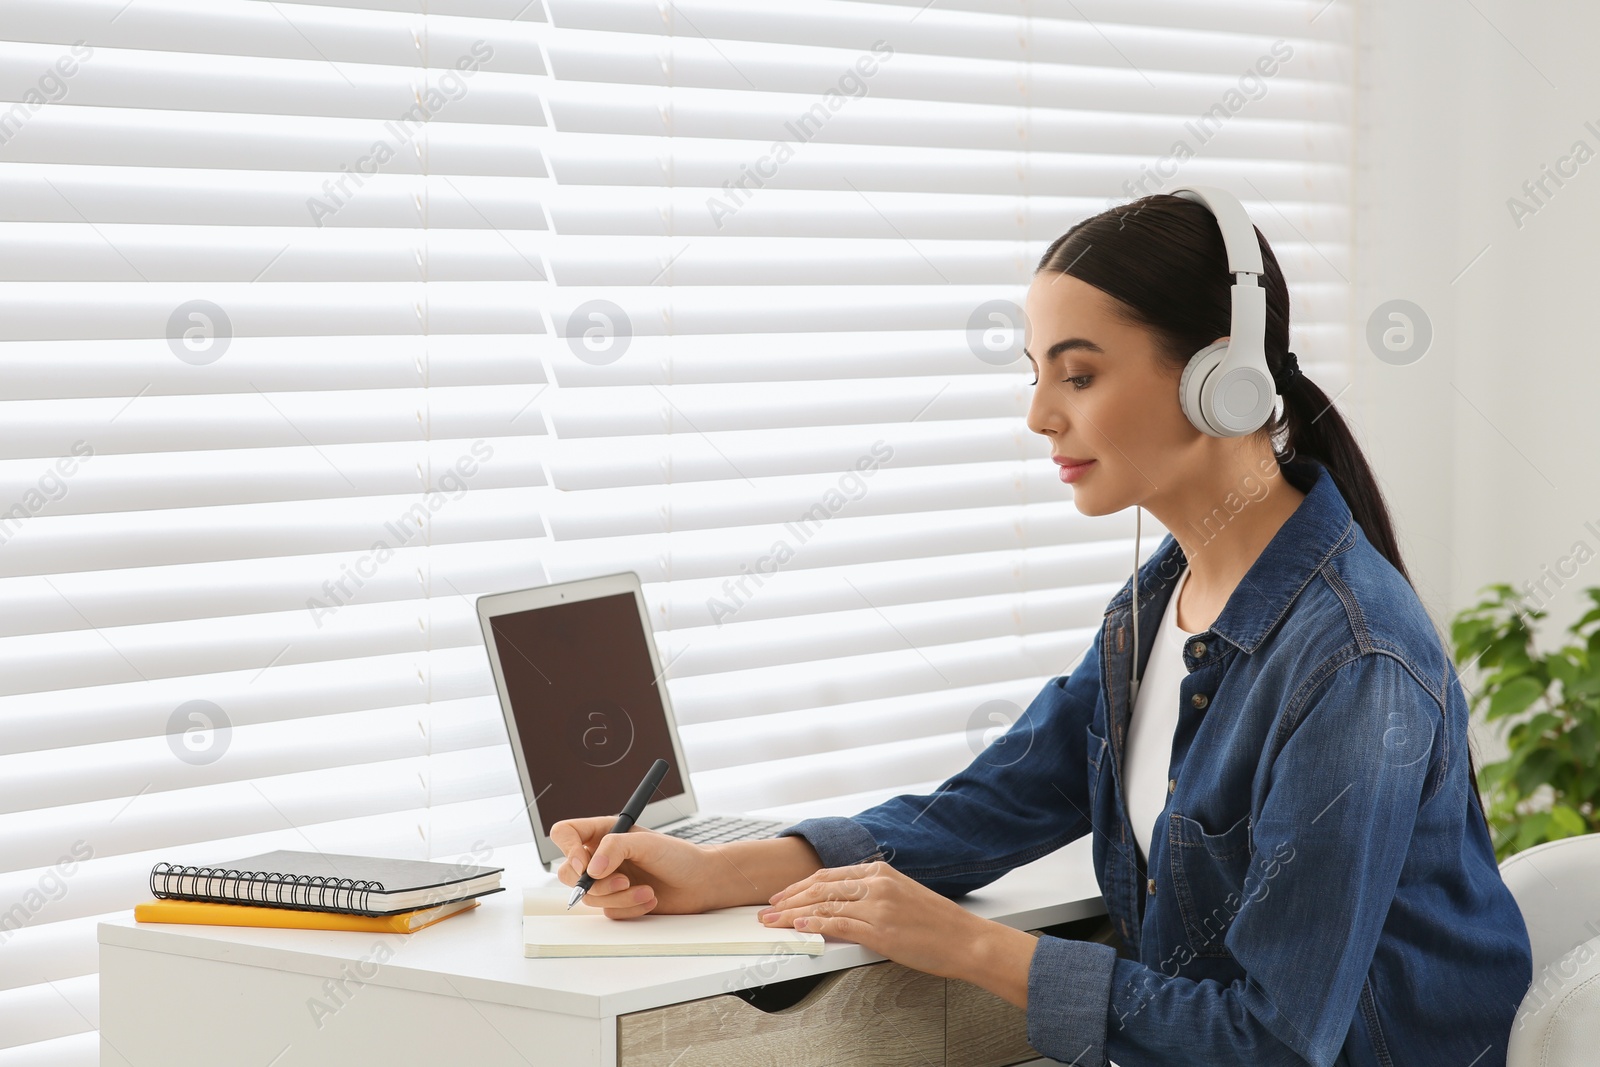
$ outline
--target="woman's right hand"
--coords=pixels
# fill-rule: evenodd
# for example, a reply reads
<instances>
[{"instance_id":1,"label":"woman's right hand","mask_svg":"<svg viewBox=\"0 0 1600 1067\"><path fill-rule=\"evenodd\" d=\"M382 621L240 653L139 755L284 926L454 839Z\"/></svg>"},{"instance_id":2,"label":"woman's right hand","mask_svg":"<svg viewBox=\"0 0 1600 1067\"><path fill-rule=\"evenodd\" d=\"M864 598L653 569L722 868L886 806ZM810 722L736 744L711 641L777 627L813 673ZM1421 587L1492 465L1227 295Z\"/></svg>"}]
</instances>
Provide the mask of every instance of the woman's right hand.
<instances>
[{"instance_id":1,"label":"woman's right hand","mask_svg":"<svg viewBox=\"0 0 1600 1067\"><path fill-rule=\"evenodd\" d=\"M557 872L561 883L573 887L586 868L595 880L581 903L604 909L606 916L616 919L633 918L653 911L664 914L693 914L719 907L711 891L720 876L727 876L726 863L718 859L712 849L635 824L627 834L612 834L616 816L561 820L551 828L551 840L568 857Z\"/></svg>"}]
</instances>

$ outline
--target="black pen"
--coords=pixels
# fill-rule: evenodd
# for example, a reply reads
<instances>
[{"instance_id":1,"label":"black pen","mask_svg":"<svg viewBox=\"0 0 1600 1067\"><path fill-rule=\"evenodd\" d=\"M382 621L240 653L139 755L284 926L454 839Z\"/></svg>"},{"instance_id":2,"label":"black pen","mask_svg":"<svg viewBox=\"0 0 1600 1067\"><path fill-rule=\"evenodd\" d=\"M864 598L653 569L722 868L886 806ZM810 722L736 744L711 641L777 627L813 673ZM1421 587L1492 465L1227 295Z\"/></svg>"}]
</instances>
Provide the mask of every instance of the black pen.
<instances>
[{"instance_id":1,"label":"black pen","mask_svg":"<svg viewBox=\"0 0 1600 1067\"><path fill-rule=\"evenodd\" d=\"M640 815L669 769L667 760L658 758L651 766L616 820L611 833L625 833L629 831ZM582 898L595 881L585 870L580 875L567 906L568 911Z\"/></svg>"}]
</instances>

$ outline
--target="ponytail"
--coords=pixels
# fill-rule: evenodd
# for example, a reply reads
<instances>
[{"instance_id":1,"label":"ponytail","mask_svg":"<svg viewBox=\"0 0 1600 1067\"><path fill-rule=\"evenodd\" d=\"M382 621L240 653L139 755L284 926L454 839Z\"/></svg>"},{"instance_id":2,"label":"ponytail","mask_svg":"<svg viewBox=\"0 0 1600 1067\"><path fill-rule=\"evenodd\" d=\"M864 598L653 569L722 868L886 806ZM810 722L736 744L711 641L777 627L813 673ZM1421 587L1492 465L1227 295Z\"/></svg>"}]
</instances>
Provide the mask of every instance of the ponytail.
<instances>
[{"instance_id":1,"label":"ponytail","mask_svg":"<svg viewBox=\"0 0 1600 1067\"><path fill-rule=\"evenodd\" d=\"M1049 245L1035 270L1069 274L1109 295L1117 312L1132 324L1152 330L1168 363L1180 370L1193 353L1230 334L1232 307L1226 252L1219 225L1205 205L1170 194L1153 194L1085 218ZM1264 267L1259 282L1266 291L1265 351L1269 370L1281 384L1282 412L1256 433L1268 438L1280 466L1303 454L1323 463L1368 540L1410 585L1386 503L1371 468L1343 417L1323 390L1302 373L1288 351L1290 299L1282 270L1265 237L1255 228ZM1468 767L1477 809L1489 828L1469 745Z\"/></svg>"},{"instance_id":2,"label":"ponytail","mask_svg":"<svg viewBox=\"0 0 1600 1067\"><path fill-rule=\"evenodd\" d=\"M1273 440L1284 439L1288 451L1277 453L1281 464L1298 455L1310 456L1324 464L1367 539L1411 585L1411 579L1402 560L1390 514L1369 464L1348 426L1325 392L1301 372L1282 384L1282 413L1268 426ZM1269 353L1269 367L1276 361Z\"/></svg>"}]
</instances>

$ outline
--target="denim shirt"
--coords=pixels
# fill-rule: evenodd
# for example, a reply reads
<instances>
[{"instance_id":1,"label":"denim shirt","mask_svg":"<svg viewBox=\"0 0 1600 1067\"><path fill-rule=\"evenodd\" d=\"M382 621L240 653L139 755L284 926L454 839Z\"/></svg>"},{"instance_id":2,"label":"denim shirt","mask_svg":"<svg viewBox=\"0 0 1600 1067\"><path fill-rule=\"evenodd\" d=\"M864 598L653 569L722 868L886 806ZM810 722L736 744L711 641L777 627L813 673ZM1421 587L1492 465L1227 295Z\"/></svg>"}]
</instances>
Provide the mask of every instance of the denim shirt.
<instances>
[{"instance_id":1,"label":"denim shirt","mask_svg":"<svg viewBox=\"0 0 1600 1067\"><path fill-rule=\"evenodd\" d=\"M1449 654L1411 586L1365 537L1323 463L1301 456L1279 469L1306 496L1252 565L1213 624L1186 645L1166 808L1152 835L1148 869L1138 856L1122 790L1131 655L1144 662L1185 556L1170 533L1139 571L1139 648L1133 649L1129 582L1114 596L1078 667L1048 682L1008 731L928 796L901 795L850 817L808 818L779 832L806 838L827 867L854 865L875 854L941 895L955 899L1088 833L1105 906L1125 948L1042 935L1028 965L1026 1027L1031 1046L1054 1060L1092 1067L1244 1064L1364 1067L1504 1067L1511 1024L1532 979L1531 946L1522 915L1502 879L1468 776L1468 706ZM1215 513L1221 523L1244 507L1230 504Z\"/></svg>"}]
</instances>

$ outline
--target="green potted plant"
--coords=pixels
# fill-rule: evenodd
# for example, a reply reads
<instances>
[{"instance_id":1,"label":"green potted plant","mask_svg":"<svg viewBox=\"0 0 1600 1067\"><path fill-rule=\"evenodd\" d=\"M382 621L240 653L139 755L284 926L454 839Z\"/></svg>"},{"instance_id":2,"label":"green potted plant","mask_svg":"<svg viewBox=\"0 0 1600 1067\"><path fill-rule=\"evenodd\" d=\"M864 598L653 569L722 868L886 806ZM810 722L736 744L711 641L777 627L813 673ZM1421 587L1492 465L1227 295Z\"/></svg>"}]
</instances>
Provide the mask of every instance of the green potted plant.
<instances>
[{"instance_id":1,"label":"green potted plant","mask_svg":"<svg viewBox=\"0 0 1600 1067\"><path fill-rule=\"evenodd\" d=\"M1485 721L1510 723L1505 735L1508 758L1480 767L1478 774L1499 861L1532 845L1600 830L1600 624L1600 587L1584 591L1595 605L1567 629L1578 641L1542 654L1535 649L1532 625L1548 613L1524 605L1510 584L1499 583L1481 587L1479 603L1456 614L1450 629L1458 673L1475 664L1482 683L1469 691L1472 709L1486 706Z\"/></svg>"}]
</instances>

